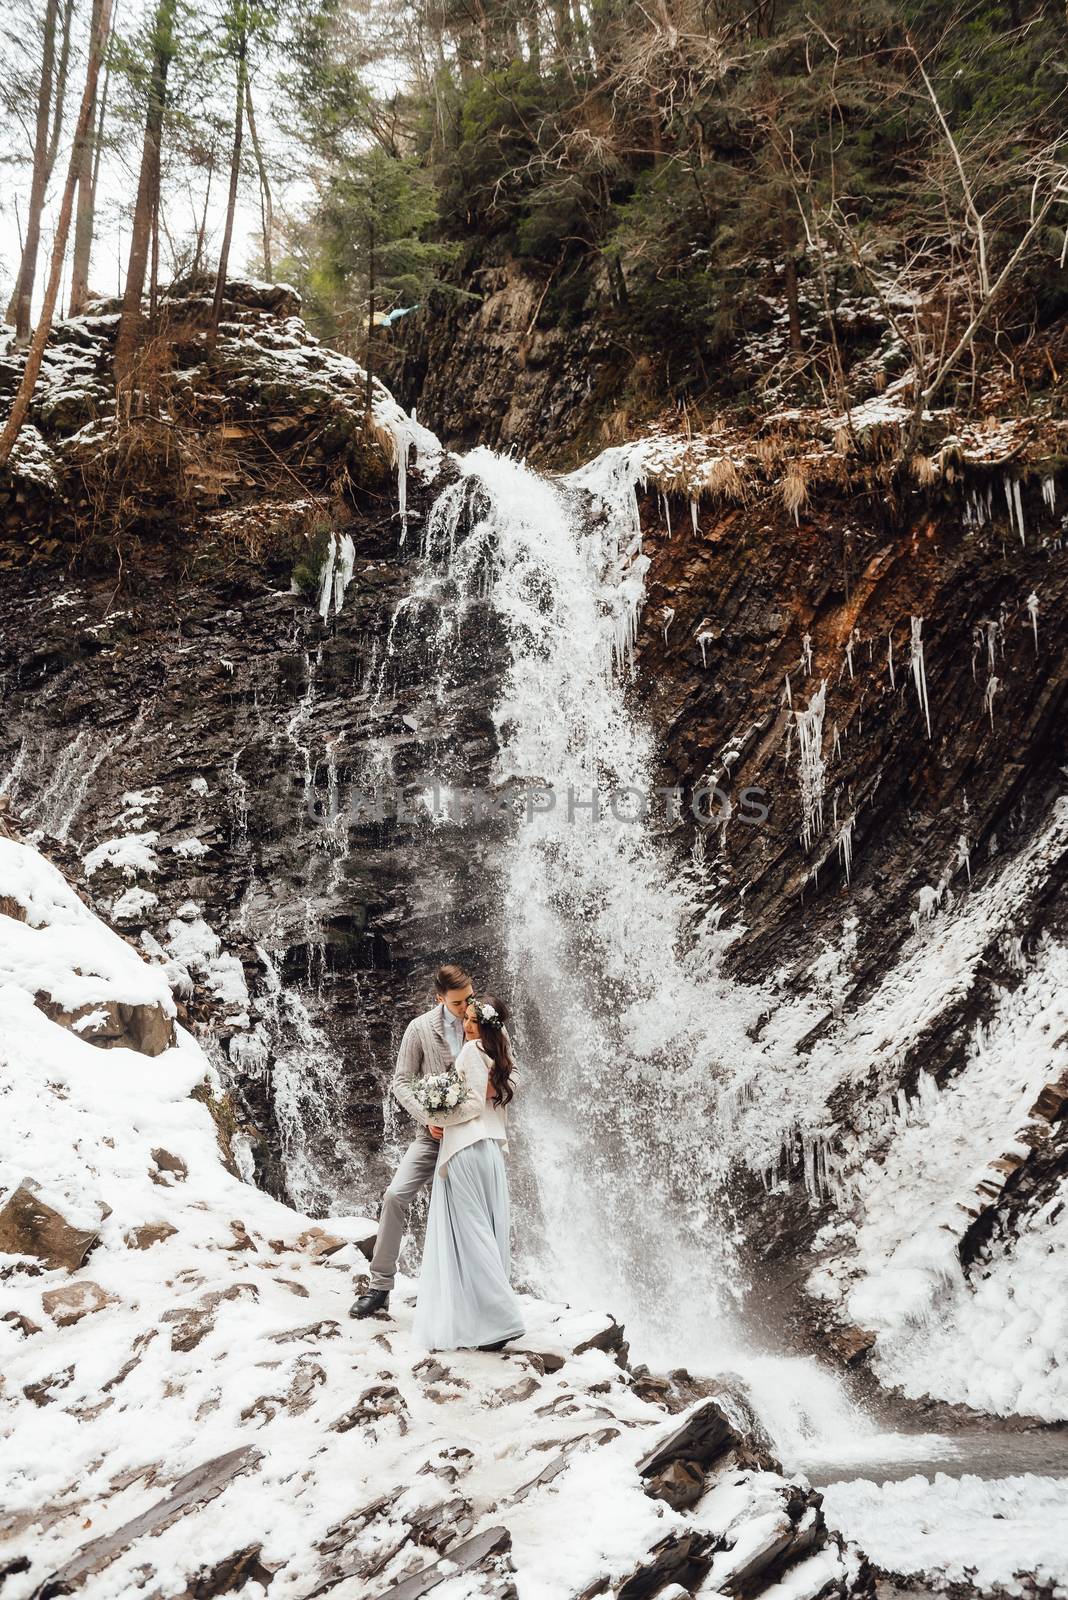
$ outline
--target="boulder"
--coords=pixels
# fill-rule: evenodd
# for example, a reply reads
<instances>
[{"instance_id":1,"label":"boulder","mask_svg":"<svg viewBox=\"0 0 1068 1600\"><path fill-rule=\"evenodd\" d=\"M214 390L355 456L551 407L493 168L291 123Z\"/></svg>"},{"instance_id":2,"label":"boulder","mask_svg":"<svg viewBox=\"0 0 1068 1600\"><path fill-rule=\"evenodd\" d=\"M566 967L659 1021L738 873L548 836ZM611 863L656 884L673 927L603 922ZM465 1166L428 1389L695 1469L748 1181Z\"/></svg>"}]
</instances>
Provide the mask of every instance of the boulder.
<instances>
[{"instance_id":1,"label":"boulder","mask_svg":"<svg viewBox=\"0 0 1068 1600\"><path fill-rule=\"evenodd\" d=\"M109 1304L117 1303L116 1297L108 1294L97 1284L90 1280L83 1280L46 1291L42 1295L42 1304L44 1311L58 1326L69 1326L79 1321L85 1316L99 1311Z\"/></svg>"},{"instance_id":2,"label":"boulder","mask_svg":"<svg viewBox=\"0 0 1068 1600\"><path fill-rule=\"evenodd\" d=\"M72 1031L88 1042L102 1048L129 1048L154 1058L175 1044L174 1021L159 1004L129 1004L105 999L83 1005L72 1011L66 1009L44 991L38 991L34 996L37 1007L51 1020Z\"/></svg>"},{"instance_id":3,"label":"boulder","mask_svg":"<svg viewBox=\"0 0 1068 1600\"><path fill-rule=\"evenodd\" d=\"M663 1500L675 1510L680 1511L693 1506L703 1496L705 1485L704 1473L698 1462L680 1459L672 1462L664 1469L650 1478L645 1485L645 1492L651 1497Z\"/></svg>"},{"instance_id":4,"label":"boulder","mask_svg":"<svg viewBox=\"0 0 1068 1600\"><path fill-rule=\"evenodd\" d=\"M177 1228L163 1221L149 1224L144 1224L128 1230L124 1237L124 1244L129 1248L143 1251L163 1242L177 1233Z\"/></svg>"},{"instance_id":5,"label":"boulder","mask_svg":"<svg viewBox=\"0 0 1068 1600\"><path fill-rule=\"evenodd\" d=\"M876 1337L874 1332L851 1325L843 1325L828 1331L827 1342L838 1358L846 1365L854 1365L867 1357L875 1343Z\"/></svg>"},{"instance_id":6,"label":"boulder","mask_svg":"<svg viewBox=\"0 0 1068 1600\"><path fill-rule=\"evenodd\" d=\"M614 1591L617 1600L641 1600L658 1593L669 1583L678 1584L688 1592L707 1568L707 1553L713 1543L712 1535L696 1528L672 1533L652 1547L646 1558Z\"/></svg>"},{"instance_id":7,"label":"boulder","mask_svg":"<svg viewBox=\"0 0 1068 1600\"><path fill-rule=\"evenodd\" d=\"M76 1228L65 1219L61 1213L40 1199L31 1180L24 1180L0 1209L0 1253L34 1257L48 1268L74 1271L81 1267L100 1238L97 1232Z\"/></svg>"},{"instance_id":8,"label":"boulder","mask_svg":"<svg viewBox=\"0 0 1068 1600\"><path fill-rule=\"evenodd\" d=\"M690 1461L705 1467L737 1442L723 1408L712 1399L705 1399L697 1404L685 1417L682 1423L673 1429L637 1463L637 1469L642 1478L650 1478L678 1459Z\"/></svg>"},{"instance_id":9,"label":"boulder","mask_svg":"<svg viewBox=\"0 0 1068 1600\"><path fill-rule=\"evenodd\" d=\"M188 1169L184 1159L161 1147L152 1150L151 1154L156 1170L150 1173L153 1182L163 1186L171 1186L177 1182L184 1181L188 1174Z\"/></svg>"},{"instance_id":10,"label":"boulder","mask_svg":"<svg viewBox=\"0 0 1068 1600\"><path fill-rule=\"evenodd\" d=\"M16 1310L11 1310L0 1316L0 1322L11 1324L22 1336L27 1338L42 1331L41 1326L25 1315Z\"/></svg>"}]
</instances>

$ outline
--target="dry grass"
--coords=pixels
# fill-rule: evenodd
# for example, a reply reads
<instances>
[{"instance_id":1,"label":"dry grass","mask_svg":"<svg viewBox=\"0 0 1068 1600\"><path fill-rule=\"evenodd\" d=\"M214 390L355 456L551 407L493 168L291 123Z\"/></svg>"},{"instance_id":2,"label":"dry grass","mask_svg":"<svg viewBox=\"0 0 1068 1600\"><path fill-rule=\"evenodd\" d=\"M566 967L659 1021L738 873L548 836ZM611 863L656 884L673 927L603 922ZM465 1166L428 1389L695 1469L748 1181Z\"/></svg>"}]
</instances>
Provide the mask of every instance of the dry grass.
<instances>
[{"instance_id":1,"label":"dry grass","mask_svg":"<svg viewBox=\"0 0 1068 1600\"><path fill-rule=\"evenodd\" d=\"M781 484L781 491L784 507L794 518L796 524L799 520L800 511L808 504L811 471L809 464L798 457L790 463Z\"/></svg>"},{"instance_id":2,"label":"dry grass","mask_svg":"<svg viewBox=\"0 0 1068 1600\"><path fill-rule=\"evenodd\" d=\"M912 475L916 482L922 487L929 487L941 477L941 461L937 458L918 453L913 455L909 464Z\"/></svg>"},{"instance_id":3,"label":"dry grass","mask_svg":"<svg viewBox=\"0 0 1068 1600\"><path fill-rule=\"evenodd\" d=\"M747 487L746 480L736 463L726 456L721 456L709 465L706 471L703 486L703 491L713 497L739 504L744 503L747 498Z\"/></svg>"}]
</instances>

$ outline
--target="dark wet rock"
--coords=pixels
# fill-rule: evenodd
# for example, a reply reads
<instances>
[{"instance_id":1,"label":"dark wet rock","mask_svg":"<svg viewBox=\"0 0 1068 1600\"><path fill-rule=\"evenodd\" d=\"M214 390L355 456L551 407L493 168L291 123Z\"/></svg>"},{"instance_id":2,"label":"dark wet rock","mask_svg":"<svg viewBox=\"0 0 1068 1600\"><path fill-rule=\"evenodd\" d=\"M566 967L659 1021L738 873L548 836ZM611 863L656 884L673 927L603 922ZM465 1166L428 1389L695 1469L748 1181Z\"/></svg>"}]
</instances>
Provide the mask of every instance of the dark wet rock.
<instances>
[{"instance_id":1,"label":"dark wet rock","mask_svg":"<svg viewBox=\"0 0 1068 1600\"><path fill-rule=\"evenodd\" d=\"M63 1268L73 1271L82 1266L99 1239L97 1231L75 1228L54 1208L39 1197L33 1184L27 1179L10 1195L0 1210L0 1253L33 1257L49 1268Z\"/></svg>"},{"instance_id":2,"label":"dark wet rock","mask_svg":"<svg viewBox=\"0 0 1068 1600\"><path fill-rule=\"evenodd\" d=\"M684 1420L638 1461L637 1470L642 1477L649 1479L676 1460L692 1461L707 1467L737 1442L736 1436L722 1407L710 1398L701 1401L686 1415Z\"/></svg>"},{"instance_id":3,"label":"dark wet rock","mask_svg":"<svg viewBox=\"0 0 1068 1600\"><path fill-rule=\"evenodd\" d=\"M834 1353L844 1365L851 1366L866 1359L874 1346L876 1336L873 1332L847 1324L827 1330L826 1341Z\"/></svg>"},{"instance_id":4,"label":"dark wet rock","mask_svg":"<svg viewBox=\"0 0 1068 1600\"><path fill-rule=\"evenodd\" d=\"M648 1557L615 1590L616 1600L645 1600L669 1583L677 1583L687 1590L708 1568L704 1558L713 1542L710 1534L694 1529L672 1533L652 1547Z\"/></svg>"},{"instance_id":5,"label":"dark wet rock","mask_svg":"<svg viewBox=\"0 0 1068 1600\"><path fill-rule=\"evenodd\" d=\"M201 1569L190 1579L186 1588L181 1594L173 1596L173 1600L212 1600L212 1597L236 1593L252 1582L266 1589L270 1586L278 1569L277 1564L266 1565L262 1559L262 1544L255 1543Z\"/></svg>"},{"instance_id":6,"label":"dark wet rock","mask_svg":"<svg viewBox=\"0 0 1068 1600\"><path fill-rule=\"evenodd\" d=\"M403 1396L394 1384L383 1383L366 1387L354 1405L331 1424L332 1431L342 1433L386 1417L396 1417L402 1433L407 1431L408 1421L408 1408Z\"/></svg>"},{"instance_id":7,"label":"dark wet rock","mask_svg":"<svg viewBox=\"0 0 1068 1600\"><path fill-rule=\"evenodd\" d=\"M507 1554L511 1548L511 1536L506 1527L495 1527L484 1531L451 1547L447 1552L447 1561L444 1565L433 1564L422 1571L382 1591L380 1600L419 1600L441 1583L459 1573L471 1573L485 1566L494 1558Z\"/></svg>"},{"instance_id":8,"label":"dark wet rock","mask_svg":"<svg viewBox=\"0 0 1068 1600\"><path fill-rule=\"evenodd\" d=\"M663 1500L675 1510L684 1510L690 1508L701 1498L705 1488L705 1473L698 1462L678 1459L651 1476L646 1483L646 1492L651 1497Z\"/></svg>"},{"instance_id":9,"label":"dark wet rock","mask_svg":"<svg viewBox=\"0 0 1068 1600\"><path fill-rule=\"evenodd\" d=\"M208 1461L179 1480L164 1499L112 1533L91 1541L74 1557L40 1584L35 1594L35 1600L54 1600L58 1596L76 1593L120 1555L137 1546L140 1540L156 1535L189 1513L216 1498L237 1476L256 1468L263 1454L252 1447L242 1447Z\"/></svg>"}]
</instances>

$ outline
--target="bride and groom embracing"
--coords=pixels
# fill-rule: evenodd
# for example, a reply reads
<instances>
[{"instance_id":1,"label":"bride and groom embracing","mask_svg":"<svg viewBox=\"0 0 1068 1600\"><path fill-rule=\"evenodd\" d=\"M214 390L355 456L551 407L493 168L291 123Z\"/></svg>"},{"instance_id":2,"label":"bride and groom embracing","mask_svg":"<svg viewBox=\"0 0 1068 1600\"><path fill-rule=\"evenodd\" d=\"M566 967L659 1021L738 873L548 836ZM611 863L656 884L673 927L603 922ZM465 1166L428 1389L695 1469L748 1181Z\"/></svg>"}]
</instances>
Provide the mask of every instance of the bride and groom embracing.
<instances>
[{"instance_id":1,"label":"bride and groom embracing","mask_svg":"<svg viewBox=\"0 0 1068 1600\"><path fill-rule=\"evenodd\" d=\"M429 1181L431 1193L412 1334L417 1345L429 1349L475 1348L498 1349L525 1331L519 1304L510 1285L509 1190L502 1151L507 1149L507 1108L517 1080L506 1027L507 1011L491 994L476 997L470 977L458 965L444 965L435 976L436 1005L410 1022L402 1039L392 1085L394 1097L420 1125L383 1197L368 1290L359 1296L349 1313L359 1319L387 1309L410 1204Z\"/></svg>"}]
</instances>

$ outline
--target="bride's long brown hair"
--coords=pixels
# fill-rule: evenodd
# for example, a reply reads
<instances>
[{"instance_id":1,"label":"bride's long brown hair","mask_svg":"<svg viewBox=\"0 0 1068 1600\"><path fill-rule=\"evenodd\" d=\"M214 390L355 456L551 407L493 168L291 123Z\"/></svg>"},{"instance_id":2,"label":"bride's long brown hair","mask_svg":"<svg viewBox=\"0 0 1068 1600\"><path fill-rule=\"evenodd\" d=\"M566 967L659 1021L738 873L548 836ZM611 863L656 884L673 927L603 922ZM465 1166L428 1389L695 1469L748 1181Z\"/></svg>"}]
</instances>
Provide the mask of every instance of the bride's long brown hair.
<instances>
[{"instance_id":1,"label":"bride's long brown hair","mask_svg":"<svg viewBox=\"0 0 1068 1600\"><path fill-rule=\"evenodd\" d=\"M487 993L476 997L479 1006L493 1007L499 1020L492 1025L479 1021L480 1042L491 1059L489 1077L498 1105L504 1106L515 1096L510 1081L514 1065L503 1025L509 1020L510 1013L505 1005L492 995Z\"/></svg>"}]
</instances>

